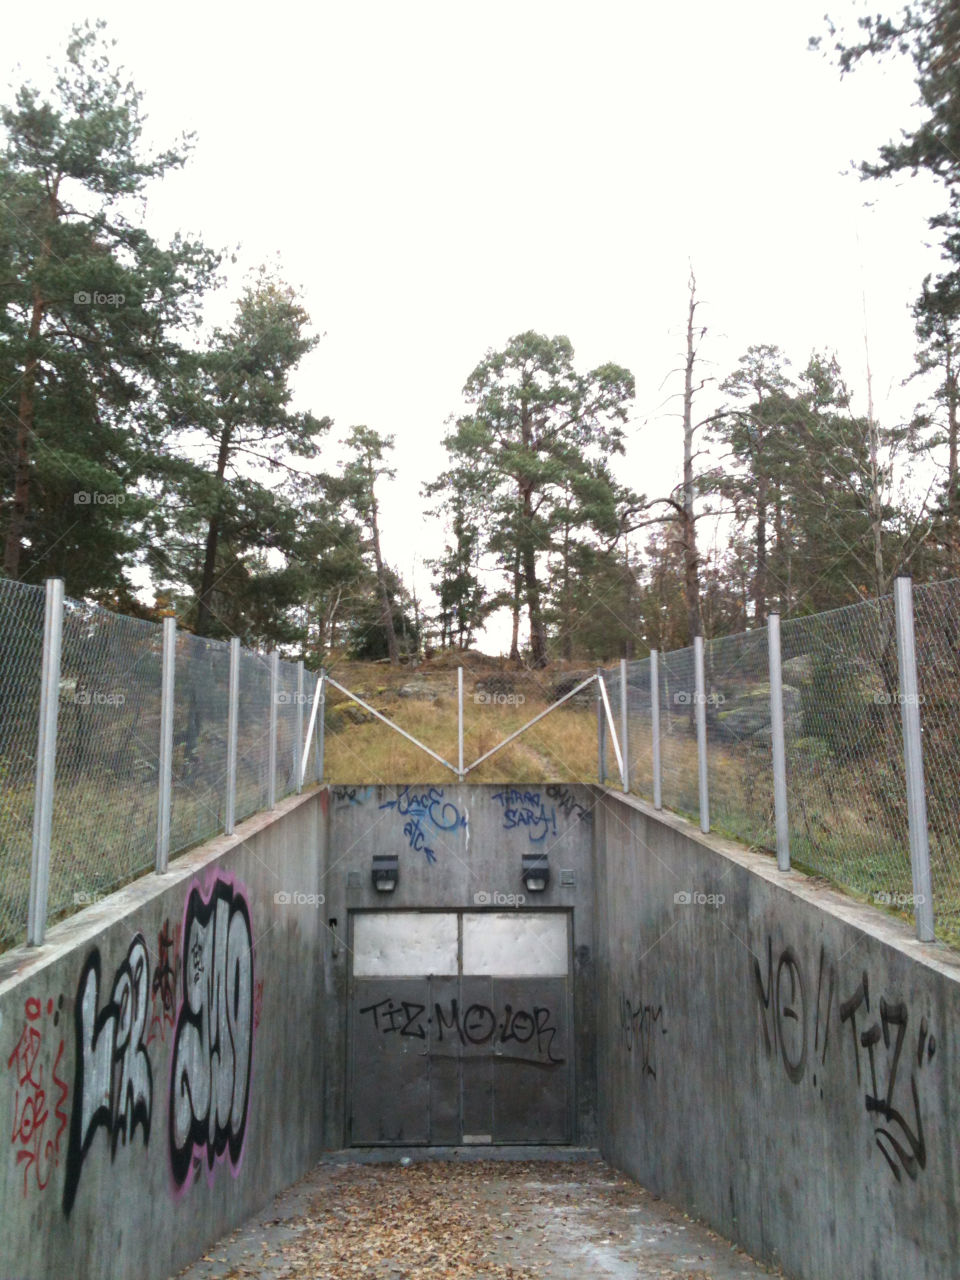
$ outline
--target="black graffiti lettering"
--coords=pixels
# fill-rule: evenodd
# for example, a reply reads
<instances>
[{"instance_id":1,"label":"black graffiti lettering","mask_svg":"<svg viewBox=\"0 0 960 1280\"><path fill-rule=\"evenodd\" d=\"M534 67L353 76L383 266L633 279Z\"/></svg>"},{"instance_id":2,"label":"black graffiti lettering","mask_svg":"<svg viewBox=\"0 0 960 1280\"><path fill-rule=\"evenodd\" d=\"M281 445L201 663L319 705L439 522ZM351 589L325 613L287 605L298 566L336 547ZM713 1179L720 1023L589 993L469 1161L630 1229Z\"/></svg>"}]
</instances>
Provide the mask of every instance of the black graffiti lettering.
<instances>
[{"instance_id":1,"label":"black graffiti lettering","mask_svg":"<svg viewBox=\"0 0 960 1280\"><path fill-rule=\"evenodd\" d=\"M529 1056L501 1054L498 1047L494 1054L504 1061L513 1061L548 1067L559 1066L566 1061L557 1051L560 1031L548 1006L534 1006L530 1009L515 1009L507 1003L499 1016L496 1008L481 1002L474 1002L462 1009L457 998L434 1003L430 1031L424 1024L423 1018L427 1005L416 1002L385 997L379 1001L359 1008L357 1014L370 1016L374 1032L383 1036L399 1030L400 1035L425 1040L435 1039L438 1044L454 1042L466 1049L494 1044L500 1046L512 1043L529 1047Z\"/></svg>"},{"instance_id":2,"label":"black graffiti lettering","mask_svg":"<svg viewBox=\"0 0 960 1280\"><path fill-rule=\"evenodd\" d=\"M145 939L137 933L115 975L111 998L98 1013L101 965L100 952L95 948L88 956L81 971L75 1007L75 1085L68 1146L63 1201L64 1214L69 1215L74 1203L85 1158L100 1127L109 1133L111 1160L115 1158L119 1143L132 1139L138 1126L142 1130L145 1146L149 1141L152 1111L152 1071L143 1041L150 1000L149 965Z\"/></svg>"},{"instance_id":3,"label":"black graffiti lettering","mask_svg":"<svg viewBox=\"0 0 960 1280\"><path fill-rule=\"evenodd\" d=\"M767 1016L770 1006L773 968L772 959L772 939L768 938L767 972L766 987L765 989L759 960L754 955L753 970L757 996L761 1007L760 1022L763 1033L765 1055L769 1058L772 1053L771 1037L768 1029Z\"/></svg>"},{"instance_id":4,"label":"black graffiti lettering","mask_svg":"<svg viewBox=\"0 0 960 1280\"><path fill-rule=\"evenodd\" d=\"M249 910L244 894L227 881L218 878L206 902L197 886L191 889L187 902L183 934L191 954L201 956L200 965L193 968L192 982L185 973L173 1045L168 1132L173 1177L178 1186L184 1186L204 1151L211 1172L217 1160L227 1156L235 1170L241 1158L248 1114L252 1053L254 985L252 935Z\"/></svg>"},{"instance_id":5,"label":"black graffiti lettering","mask_svg":"<svg viewBox=\"0 0 960 1280\"><path fill-rule=\"evenodd\" d=\"M875 1131L879 1147L881 1135L889 1140L910 1178L916 1181L918 1170L926 1167L926 1152L916 1079L911 1077L911 1091L914 1108L916 1128L915 1133L910 1129L900 1112L888 1106L884 1113L888 1123L898 1124L910 1148L910 1152L906 1151L893 1135L888 1130L879 1128Z\"/></svg>"},{"instance_id":6,"label":"black graffiti lettering","mask_svg":"<svg viewBox=\"0 0 960 1280\"><path fill-rule=\"evenodd\" d=\"M655 1064L657 1022L661 1023L660 1034L666 1035L666 1028L662 1025L663 1005L644 1004L639 998L635 1003L621 993L619 1000L619 1018L622 1044L630 1054L637 1050L637 1062L642 1075L656 1078L657 1072Z\"/></svg>"},{"instance_id":7,"label":"black graffiti lettering","mask_svg":"<svg viewBox=\"0 0 960 1280\"><path fill-rule=\"evenodd\" d=\"M435 1016L438 1033L438 1038L442 1043L444 1028L455 1030L461 1043L464 1039L460 1024L458 1002L454 997L450 1002L450 1019L445 1019L440 1002L435 1004Z\"/></svg>"},{"instance_id":8,"label":"black graffiti lettering","mask_svg":"<svg viewBox=\"0 0 960 1280\"><path fill-rule=\"evenodd\" d=\"M409 1011L411 1007L415 1008L419 1013L423 1012L424 1006L411 1006L406 1002L396 1003L389 997L373 1005L367 1006L359 1010L360 1014L372 1012L377 1029L385 1033L400 1031L401 1034L416 1035L416 1031L410 1031L406 1030L416 1018L416 1013L412 1020Z\"/></svg>"},{"instance_id":9,"label":"black graffiti lettering","mask_svg":"<svg viewBox=\"0 0 960 1280\"><path fill-rule=\"evenodd\" d=\"M492 1038L496 1031L496 1017L493 1011L487 1006L475 1003L466 1009L463 1019L462 1030L462 1036L472 1044L481 1044L486 1043Z\"/></svg>"},{"instance_id":10,"label":"black graffiti lettering","mask_svg":"<svg viewBox=\"0 0 960 1280\"><path fill-rule=\"evenodd\" d=\"M553 1042L558 1032L556 1027L551 1024L551 1011L545 1007L534 1007L533 1011L537 1037L537 1044L538 1052L552 1062L560 1063L564 1060L554 1056L552 1050ZM546 1038L546 1044L544 1047L544 1038Z\"/></svg>"},{"instance_id":11,"label":"black graffiti lettering","mask_svg":"<svg viewBox=\"0 0 960 1280\"><path fill-rule=\"evenodd\" d=\"M904 1172L914 1181L926 1165L926 1150L916 1072L932 1059L936 1047L925 1017L920 1018L916 1046L916 1069L909 1078L914 1117L909 1123L895 1104L895 1093L902 1074L901 1062L911 1063L909 1053L904 1057L909 1019L907 1002L880 997L877 1017L870 1021L870 978L865 970L851 994L836 1005L840 1025L849 1023L858 1091L864 1086L860 1051L865 1051L868 1069L867 1088L861 1095L865 1114L883 1121L874 1128L875 1143L899 1183ZM807 1053L807 1027L806 988L803 966L792 947L783 948L774 977L772 940L768 938L767 976L764 982L759 960L755 956L752 971L759 1004L764 1050L768 1058L777 1043L788 1078L797 1085L804 1076ZM823 1068L826 1064L836 973L830 968L823 1037L813 1083L824 1097ZM821 945L816 991L814 1051L820 1050L820 1024L826 953ZM628 1001L621 999L621 1034L628 1043L640 1035L642 1027ZM773 1006L772 1035L766 1018L772 1002Z\"/></svg>"},{"instance_id":12,"label":"black graffiti lettering","mask_svg":"<svg viewBox=\"0 0 960 1280\"><path fill-rule=\"evenodd\" d=\"M524 1010L519 1010L511 1013L501 1036L501 1042L506 1043L512 1040L522 1043L528 1043L536 1032L536 1023L533 1016Z\"/></svg>"},{"instance_id":13,"label":"black graffiti lettering","mask_svg":"<svg viewBox=\"0 0 960 1280\"><path fill-rule=\"evenodd\" d=\"M803 980L798 958L791 947L786 947L781 956L777 969L776 988L776 1033L778 1037L784 1066L789 1079L794 1083L799 1083L803 1077L806 1063L807 1037ZM790 976L790 1005L783 1002L783 976L785 972ZM790 1034L789 1029L784 1026L785 1021L796 1024L796 1034Z\"/></svg>"},{"instance_id":14,"label":"black graffiti lettering","mask_svg":"<svg viewBox=\"0 0 960 1280\"><path fill-rule=\"evenodd\" d=\"M861 1077L858 1041L856 1027L856 1012L863 1003L869 1013L869 994L868 977L865 971L862 975L861 983L851 997L841 1003L839 1007L840 1018L841 1022L850 1022L856 1067L857 1081L860 1085Z\"/></svg>"},{"instance_id":15,"label":"black graffiti lettering","mask_svg":"<svg viewBox=\"0 0 960 1280\"><path fill-rule=\"evenodd\" d=\"M382 1006L392 1006L392 1001L389 997L376 1003L364 1007L359 1010L360 1014L372 1013L374 1024L378 1030L382 1029L380 1025L379 1012Z\"/></svg>"},{"instance_id":16,"label":"black graffiti lettering","mask_svg":"<svg viewBox=\"0 0 960 1280\"><path fill-rule=\"evenodd\" d=\"M575 797L568 787L558 784L549 784L545 790L548 798L555 800L562 814L568 818L574 814L578 820L592 820L592 813L577 801Z\"/></svg>"},{"instance_id":17,"label":"black graffiti lettering","mask_svg":"<svg viewBox=\"0 0 960 1280\"><path fill-rule=\"evenodd\" d=\"M406 1021L401 1029L400 1035L423 1039L426 1039L426 1032L419 1020L426 1009L425 1005L405 1001L401 1003L406 1017Z\"/></svg>"}]
</instances>

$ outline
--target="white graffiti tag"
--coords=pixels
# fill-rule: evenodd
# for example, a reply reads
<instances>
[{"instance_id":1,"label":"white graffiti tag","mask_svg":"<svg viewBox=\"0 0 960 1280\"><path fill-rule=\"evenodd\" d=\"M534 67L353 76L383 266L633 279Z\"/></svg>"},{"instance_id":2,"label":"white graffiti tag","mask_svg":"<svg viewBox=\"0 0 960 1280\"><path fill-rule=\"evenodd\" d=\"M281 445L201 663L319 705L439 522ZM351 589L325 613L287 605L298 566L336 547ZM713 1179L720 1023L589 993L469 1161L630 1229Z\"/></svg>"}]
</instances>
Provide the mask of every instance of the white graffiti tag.
<instances>
[{"instance_id":1,"label":"white graffiti tag","mask_svg":"<svg viewBox=\"0 0 960 1280\"><path fill-rule=\"evenodd\" d=\"M63 1206L66 1214L70 1214L77 1191L84 1160L99 1127L110 1134L111 1159L115 1156L119 1142L131 1139L138 1125L142 1128L145 1144L149 1139L152 1105L152 1072L143 1039L150 1005L148 956L144 938L137 934L116 974L109 1003L98 1013L101 959L95 948L85 961L79 981L75 1015L76 1045L75 1094L67 1156Z\"/></svg>"}]
</instances>

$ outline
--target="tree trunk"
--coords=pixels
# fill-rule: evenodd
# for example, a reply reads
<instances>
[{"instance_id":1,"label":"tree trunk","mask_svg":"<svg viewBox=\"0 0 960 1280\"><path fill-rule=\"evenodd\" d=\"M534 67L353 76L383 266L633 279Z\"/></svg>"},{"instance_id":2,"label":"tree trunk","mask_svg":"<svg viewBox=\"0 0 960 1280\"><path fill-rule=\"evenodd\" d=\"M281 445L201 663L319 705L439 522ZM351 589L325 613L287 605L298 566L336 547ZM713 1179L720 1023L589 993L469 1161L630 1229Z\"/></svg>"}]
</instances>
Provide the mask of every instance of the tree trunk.
<instances>
[{"instance_id":1,"label":"tree trunk","mask_svg":"<svg viewBox=\"0 0 960 1280\"><path fill-rule=\"evenodd\" d=\"M533 529L532 483L521 475L519 481L521 504L521 519L520 526L521 552L531 635L531 659L534 667L541 668L547 664L546 637L542 618L539 586L536 574L536 554ZM524 397L521 410L521 436L523 449L526 453L532 449L532 426L529 407ZM529 372L524 369L523 378L524 390L531 380Z\"/></svg>"},{"instance_id":2,"label":"tree trunk","mask_svg":"<svg viewBox=\"0 0 960 1280\"><path fill-rule=\"evenodd\" d=\"M690 272L683 410L684 459L683 486L683 516L681 528L683 541L684 585L688 619L689 642L702 633L702 620L700 604L699 563L697 551L694 502L693 447L694 428L692 423L693 373L695 358L694 333L695 294L696 282L692 271Z\"/></svg>"},{"instance_id":3,"label":"tree trunk","mask_svg":"<svg viewBox=\"0 0 960 1280\"><path fill-rule=\"evenodd\" d=\"M20 389L15 446L13 504L5 544L4 573L13 580L19 577L22 540L29 512L31 467L30 440L34 430L36 377L39 361L36 352L45 306L43 297L35 285L28 341L28 352Z\"/></svg>"},{"instance_id":4,"label":"tree trunk","mask_svg":"<svg viewBox=\"0 0 960 1280\"><path fill-rule=\"evenodd\" d=\"M624 540L624 568L626 587L626 615L627 625L623 656L630 660L634 660L636 654L635 637L638 620L635 616L635 593L636 581L630 563L629 541L625 535Z\"/></svg>"},{"instance_id":5,"label":"tree trunk","mask_svg":"<svg viewBox=\"0 0 960 1280\"><path fill-rule=\"evenodd\" d=\"M873 545L874 572L875 576L874 593L878 598L884 594L885 579L882 540L882 499L880 489L879 434L875 420L872 392L872 374L868 345L865 313L865 324L864 337L866 356L866 369L868 412L868 440L870 475L869 513Z\"/></svg>"},{"instance_id":6,"label":"tree trunk","mask_svg":"<svg viewBox=\"0 0 960 1280\"><path fill-rule=\"evenodd\" d=\"M206 541L204 563L198 600L196 630L198 635L205 635L208 631L212 614L212 595L216 580L216 563L222 516L223 499L222 492L226 468L229 457L231 431L229 426L225 426L220 437L216 476L218 484L217 505L210 519Z\"/></svg>"},{"instance_id":7,"label":"tree trunk","mask_svg":"<svg viewBox=\"0 0 960 1280\"><path fill-rule=\"evenodd\" d=\"M381 551L378 521L378 507L374 493L373 482L371 477L370 496L371 501L370 518L377 577L381 598L383 624L385 629L390 665L399 666L398 642L394 628L393 613L389 596Z\"/></svg>"},{"instance_id":8,"label":"tree trunk","mask_svg":"<svg viewBox=\"0 0 960 1280\"><path fill-rule=\"evenodd\" d=\"M521 573L519 547L516 548L513 569L512 632L509 660L519 663L520 659L519 646L519 634L521 603L522 598L521 585L522 580Z\"/></svg>"},{"instance_id":9,"label":"tree trunk","mask_svg":"<svg viewBox=\"0 0 960 1280\"><path fill-rule=\"evenodd\" d=\"M527 606L530 620L531 640L531 663L536 668L546 667L547 662L547 652L546 637L542 616L539 584L536 572L536 554L533 538L533 526L532 495L529 486L525 485L522 489L523 530L522 541L522 556Z\"/></svg>"},{"instance_id":10,"label":"tree trunk","mask_svg":"<svg viewBox=\"0 0 960 1280\"><path fill-rule=\"evenodd\" d=\"M958 383L952 360L952 353L948 345L946 357L946 377L948 420L948 468L946 509L947 515L946 541L949 559L955 570L960 565L960 474L958 470L958 445L960 441L960 426L958 422Z\"/></svg>"},{"instance_id":11,"label":"tree trunk","mask_svg":"<svg viewBox=\"0 0 960 1280\"><path fill-rule=\"evenodd\" d=\"M573 655L572 603L571 598L570 565L570 550L569 523L565 523L564 528L563 561L563 573L561 597L563 603L562 610L563 614L561 636L561 654L564 659L571 660Z\"/></svg>"}]
</instances>

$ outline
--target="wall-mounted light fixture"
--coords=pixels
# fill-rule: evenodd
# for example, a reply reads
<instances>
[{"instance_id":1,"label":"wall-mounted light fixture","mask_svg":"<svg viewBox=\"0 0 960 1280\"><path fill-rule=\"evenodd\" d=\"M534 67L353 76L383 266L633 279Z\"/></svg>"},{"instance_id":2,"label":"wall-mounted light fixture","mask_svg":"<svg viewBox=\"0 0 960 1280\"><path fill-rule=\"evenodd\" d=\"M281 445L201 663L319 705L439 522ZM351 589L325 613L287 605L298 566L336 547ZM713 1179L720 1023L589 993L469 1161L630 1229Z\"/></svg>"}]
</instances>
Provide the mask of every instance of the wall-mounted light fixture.
<instances>
[{"instance_id":1,"label":"wall-mounted light fixture","mask_svg":"<svg viewBox=\"0 0 960 1280\"><path fill-rule=\"evenodd\" d=\"M373 855L372 881L376 890L380 892L392 892L396 889L399 878L398 855Z\"/></svg>"},{"instance_id":2,"label":"wall-mounted light fixture","mask_svg":"<svg viewBox=\"0 0 960 1280\"><path fill-rule=\"evenodd\" d=\"M522 859L522 878L526 887L529 892L541 892L545 890L549 882L550 876L548 857L544 854L523 854Z\"/></svg>"}]
</instances>

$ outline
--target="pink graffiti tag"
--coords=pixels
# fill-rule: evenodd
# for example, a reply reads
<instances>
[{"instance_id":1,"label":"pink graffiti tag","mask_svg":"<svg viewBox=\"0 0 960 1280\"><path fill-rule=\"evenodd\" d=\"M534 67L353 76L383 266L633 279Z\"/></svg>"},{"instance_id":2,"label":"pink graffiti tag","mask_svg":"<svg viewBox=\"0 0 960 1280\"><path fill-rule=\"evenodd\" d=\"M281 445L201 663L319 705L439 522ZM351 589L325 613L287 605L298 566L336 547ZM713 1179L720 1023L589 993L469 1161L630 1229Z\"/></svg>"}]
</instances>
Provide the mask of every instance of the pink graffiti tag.
<instances>
[{"instance_id":1,"label":"pink graffiti tag","mask_svg":"<svg viewBox=\"0 0 960 1280\"><path fill-rule=\"evenodd\" d=\"M59 1091L54 1104L55 1131L47 1137L50 1118L48 1094L49 1086L44 1087L44 1066L42 1061L43 1037L41 1026L43 1007L39 999L31 996L24 1004L25 1023L20 1038L7 1060L7 1068L15 1073L14 1118L10 1144L16 1149L16 1162L24 1166L23 1195L28 1193L31 1168L38 1188L42 1191L48 1184L53 1166L59 1165L60 1141L67 1124L67 1116L63 1108L69 1089L59 1073L65 1043L61 1038L49 1078ZM59 1022L59 1010L54 1014L54 1001L49 999L46 1008L47 1015L54 1015L54 1025Z\"/></svg>"}]
</instances>

